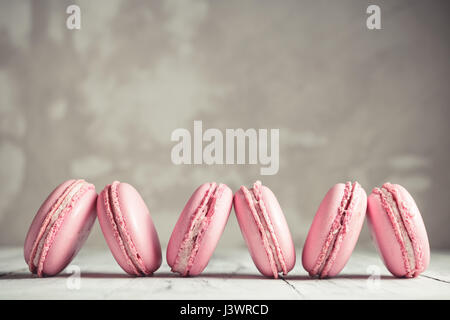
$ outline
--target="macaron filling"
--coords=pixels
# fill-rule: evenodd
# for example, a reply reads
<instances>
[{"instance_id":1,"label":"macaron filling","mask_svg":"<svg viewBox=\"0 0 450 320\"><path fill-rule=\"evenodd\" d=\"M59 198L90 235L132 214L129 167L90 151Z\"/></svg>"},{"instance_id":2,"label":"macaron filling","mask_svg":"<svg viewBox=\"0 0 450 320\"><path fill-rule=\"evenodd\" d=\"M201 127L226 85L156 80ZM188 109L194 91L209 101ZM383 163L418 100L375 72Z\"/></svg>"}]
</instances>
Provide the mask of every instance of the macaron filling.
<instances>
[{"instance_id":1,"label":"macaron filling","mask_svg":"<svg viewBox=\"0 0 450 320\"><path fill-rule=\"evenodd\" d=\"M240 188L243 193L259 231L272 271L274 278L278 278L278 273L287 274L287 269L283 253L280 246L274 230L273 225L267 212L267 210L262 197L262 185L260 181L256 181L251 189L249 191L244 185Z\"/></svg>"},{"instance_id":2,"label":"macaron filling","mask_svg":"<svg viewBox=\"0 0 450 320\"><path fill-rule=\"evenodd\" d=\"M200 204L193 214L187 231L179 249L174 263L172 267L172 272L177 272L184 276L187 276L195 261L195 258L199 250L202 239L215 212L215 206L216 202L222 195L224 188L223 184L218 185L215 183L211 183Z\"/></svg>"},{"instance_id":3,"label":"macaron filling","mask_svg":"<svg viewBox=\"0 0 450 320\"><path fill-rule=\"evenodd\" d=\"M357 189L360 185L356 182L352 183L350 182L346 182L344 190L344 194L339 207L335 218L313 269L310 273L311 276L318 275L322 278L327 276L336 259L343 240L347 232L347 227L352 215L353 208L356 202Z\"/></svg>"},{"instance_id":4,"label":"macaron filling","mask_svg":"<svg viewBox=\"0 0 450 320\"><path fill-rule=\"evenodd\" d=\"M402 219L399 208L398 208L397 204L392 195L387 189L382 187L381 192L388 205L392 211L393 217L395 220L399 230L405 246L406 251L406 255L411 269L415 269L415 262L414 251L412 243Z\"/></svg>"},{"instance_id":5,"label":"macaron filling","mask_svg":"<svg viewBox=\"0 0 450 320\"><path fill-rule=\"evenodd\" d=\"M118 193L118 187L121 183L115 180L111 185L107 186L105 191L103 193L103 198L106 210L106 213L113 229L114 236L118 243L123 255L126 259L128 264L136 275L147 275L152 273L146 267L135 246L127 227L120 205Z\"/></svg>"},{"instance_id":6,"label":"macaron filling","mask_svg":"<svg viewBox=\"0 0 450 320\"><path fill-rule=\"evenodd\" d=\"M415 233L409 219L410 215L407 206L401 202L396 188L391 183L386 183L380 188L375 188L373 192L379 195L382 207L388 216L394 230L395 235L401 250L406 272L405 277L413 277L419 274L423 267L421 257L421 249L414 236Z\"/></svg>"},{"instance_id":7,"label":"macaron filling","mask_svg":"<svg viewBox=\"0 0 450 320\"><path fill-rule=\"evenodd\" d=\"M76 180L69 185L51 208L42 224L41 228L34 242L30 257L28 264L31 272L35 272L37 268L38 275L42 277L44 262L53 240L60 226L65 215L74 205L84 192L94 187L83 180Z\"/></svg>"}]
</instances>

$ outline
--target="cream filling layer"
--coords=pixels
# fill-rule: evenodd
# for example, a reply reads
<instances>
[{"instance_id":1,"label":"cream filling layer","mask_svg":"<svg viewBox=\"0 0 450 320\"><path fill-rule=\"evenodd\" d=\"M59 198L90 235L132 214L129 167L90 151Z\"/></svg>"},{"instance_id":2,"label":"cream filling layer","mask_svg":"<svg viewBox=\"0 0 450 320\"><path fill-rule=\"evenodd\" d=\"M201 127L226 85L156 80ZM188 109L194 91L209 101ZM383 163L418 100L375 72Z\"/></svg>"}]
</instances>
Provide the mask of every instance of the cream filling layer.
<instances>
[{"instance_id":1,"label":"cream filling layer","mask_svg":"<svg viewBox=\"0 0 450 320\"><path fill-rule=\"evenodd\" d=\"M287 274L287 268L285 263L284 256L275 233L273 226L262 198L262 185L260 181L256 181L254 184L252 189L248 190L245 186L241 186L241 190L249 207L251 213L257 226L265 250L271 267L274 278L278 278L278 273L282 272L283 274Z\"/></svg>"},{"instance_id":2,"label":"cream filling layer","mask_svg":"<svg viewBox=\"0 0 450 320\"><path fill-rule=\"evenodd\" d=\"M199 242L209 222L210 218L208 214L211 209L213 213L215 209L215 203L213 206L214 199L219 188L216 183L212 183L201 203L195 212L193 217L187 234L183 240L181 247L178 252L173 266L171 271L178 272L183 275L187 275L199 248Z\"/></svg>"},{"instance_id":3,"label":"cream filling layer","mask_svg":"<svg viewBox=\"0 0 450 320\"><path fill-rule=\"evenodd\" d=\"M281 262L279 257L278 256L277 249L274 242L267 222L261 209L260 203L255 196L253 188L250 193L254 204L255 204L255 208L258 215L258 217L263 227L263 228L265 235L262 235L267 239L267 243L269 244L276 266L278 272L283 272L283 270Z\"/></svg>"},{"instance_id":4,"label":"cream filling layer","mask_svg":"<svg viewBox=\"0 0 450 320\"><path fill-rule=\"evenodd\" d=\"M142 260L139 256L135 245L127 228L125 218L122 213L119 200L118 189L120 182L116 181L111 184L106 193L106 195L108 198L109 210L111 211L114 222L116 224L117 230L126 254L130 260L137 272L137 275L148 274L149 272L145 267L145 265Z\"/></svg>"},{"instance_id":5,"label":"cream filling layer","mask_svg":"<svg viewBox=\"0 0 450 320\"><path fill-rule=\"evenodd\" d=\"M190 230L189 235L188 241L185 242L182 249L179 253L179 258L178 262L174 267L174 271L182 273L186 271L189 261L191 254L195 246L198 235L202 229L203 225L206 220L206 215L208 211L208 207L204 206L198 213L198 215L194 218L193 223L192 229Z\"/></svg>"},{"instance_id":6,"label":"cream filling layer","mask_svg":"<svg viewBox=\"0 0 450 320\"><path fill-rule=\"evenodd\" d=\"M397 203L390 192L382 186L381 191L383 195L391 209L395 219L399 227L401 235L403 239L407 253L407 255L411 270L415 270L416 266L413 245L405 226L398 207Z\"/></svg>"},{"instance_id":7,"label":"cream filling layer","mask_svg":"<svg viewBox=\"0 0 450 320\"><path fill-rule=\"evenodd\" d=\"M33 263L36 267L38 265L43 248L47 237L54 224L60 215L66 207L70 204L73 197L80 191L85 182L81 181L77 183L73 187L60 205L55 211L52 216L46 228L44 233L40 239L37 248L35 255L33 259Z\"/></svg>"},{"instance_id":8,"label":"cream filling layer","mask_svg":"<svg viewBox=\"0 0 450 320\"><path fill-rule=\"evenodd\" d=\"M349 217L347 215L352 203L353 197L356 191L357 183L346 182L343 196L334 221L317 260L312 273L322 276L326 276L340 247L340 243L337 243L339 238L342 240L344 231L344 227Z\"/></svg>"}]
</instances>

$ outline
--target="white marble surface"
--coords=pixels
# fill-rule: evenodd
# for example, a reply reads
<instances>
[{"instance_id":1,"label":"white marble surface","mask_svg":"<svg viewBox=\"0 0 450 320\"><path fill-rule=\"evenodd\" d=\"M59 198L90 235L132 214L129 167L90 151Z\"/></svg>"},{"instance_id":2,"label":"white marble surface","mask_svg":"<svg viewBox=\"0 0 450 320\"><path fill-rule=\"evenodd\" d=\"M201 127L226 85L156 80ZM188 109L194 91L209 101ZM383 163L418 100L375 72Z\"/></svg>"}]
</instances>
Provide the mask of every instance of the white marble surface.
<instances>
[{"instance_id":1,"label":"white marble surface","mask_svg":"<svg viewBox=\"0 0 450 320\"><path fill-rule=\"evenodd\" d=\"M103 249L84 248L72 262L69 268L56 277L40 279L30 274L23 258L22 249L17 247L2 247L0 251L0 299L450 299L450 252L433 252L431 264L427 271L415 279L396 279L391 276L375 252L355 252L343 272L337 278L322 280L309 278L301 265L301 252L297 252L297 262L293 271L281 279L270 279L261 277L245 249L216 253L213 257L204 273L200 277L190 278L182 278L172 273L164 260L161 267L152 277L142 278L131 277L125 274L115 262L111 254ZM82 271L79 277L69 269Z\"/></svg>"}]
</instances>

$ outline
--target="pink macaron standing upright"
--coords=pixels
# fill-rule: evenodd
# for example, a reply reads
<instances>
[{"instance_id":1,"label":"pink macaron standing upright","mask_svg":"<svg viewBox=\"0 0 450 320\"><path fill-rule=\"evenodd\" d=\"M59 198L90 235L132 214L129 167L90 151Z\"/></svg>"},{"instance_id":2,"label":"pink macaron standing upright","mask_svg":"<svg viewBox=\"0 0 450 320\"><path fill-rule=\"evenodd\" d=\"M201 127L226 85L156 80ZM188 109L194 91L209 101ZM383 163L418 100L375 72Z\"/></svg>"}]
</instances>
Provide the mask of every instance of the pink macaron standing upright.
<instances>
[{"instance_id":1,"label":"pink macaron standing upright","mask_svg":"<svg viewBox=\"0 0 450 320\"><path fill-rule=\"evenodd\" d=\"M386 183L380 188L374 188L368 199L368 219L370 228L377 247L388 270L394 275L398 277L416 277L427 268L430 260L430 249L426 230L419 210L413 198L405 188L397 184Z\"/></svg>"},{"instance_id":2,"label":"pink macaron standing upright","mask_svg":"<svg viewBox=\"0 0 450 320\"><path fill-rule=\"evenodd\" d=\"M312 276L318 276L322 278L335 276L342 270L350 257L355 246L363 225L367 204L367 195L363 188L356 182L348 182L344 184L340 183L333 186L327 193L321 203L317 211L307 236L302 253L302 263L304 268Z\"/></svg>"},{"instance_id":3,"label":"pink macaron standing upright","mask_svg":"<svg viewBox=\"0 0 450 320\"><path fill-rule=\"evenodd\" d=\"M39 209L30 227L26 237L24 248L24 256L31 272L41 277L55 275L64 269L73 259L87 238L89 234L96 217L95 210L95 206L97 194L93 185L83 180L68 180L58 186L47 198Z\"/></svg>"},{"instance_id":4,"label":"pink macaron standing upright","mask_svg":"<svg viewBox=\"0 0 450 320\"><path fill-rule=\"evenodd\" d=\"M281 208L277 199L271 190L258 181L249 189L243 185L234 196L234 206L238 222L252 258L258 270L264 275L270 277L278 278L280 272L285 275L294 267L296 258L295 250L290 231Z\"/></svg>"},{"instance_id":5,"label":"pink macaron standing upright","mask_svg":"<svg viewBox=\"0 0 450 320\"><path fill-rule=\"evenodd\" d=\"M214 182L203 184L196 189L185 206L175 226L169 241L166 254L167 262L173 272L177 272L184 276L194 276L200 274L207 265L217 244L227 222L232 205L232 192L230 188L224 184L218 184Z\"/></svg>"},{"instance_id":6,"label":"pink macaron standing upright","mask_svg":"<svg viewBox=\"0 0 450 320\"><path fill-rule=\"evenodd\" d=\"M132 275L139 276L145 276L150 275L159 268L162 260L160 242L149 211L144 201L136 189L128 183L122 183L115 181L111 184L106 186L99 196L97 203L97 213L100 225L106 241L114 257L123 270Z\"/></svg>"}]
</instances>

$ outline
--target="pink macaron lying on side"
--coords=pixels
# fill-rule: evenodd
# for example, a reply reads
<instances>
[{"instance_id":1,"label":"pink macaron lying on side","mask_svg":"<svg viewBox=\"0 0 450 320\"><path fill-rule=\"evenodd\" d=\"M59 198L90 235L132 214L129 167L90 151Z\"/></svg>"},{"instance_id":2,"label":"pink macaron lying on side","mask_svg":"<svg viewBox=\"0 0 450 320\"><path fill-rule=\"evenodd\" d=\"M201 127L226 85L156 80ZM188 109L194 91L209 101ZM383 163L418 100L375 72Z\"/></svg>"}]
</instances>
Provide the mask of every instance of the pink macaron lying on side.
<instances>
[{"instance_id":1,"label":"pink macaron lying on side","mask_svg":"<svg viewBox=\"0 0 450 320\"><path fill-rule=\"evenodd\" d=\"M232 192L230 188L224 184L217 184L214 182L203 184L197 188L185 206L175 226L169 241L166 254L167 262L173 272L177 272L184 276L194 276L200 274L207 265L217 244L227 222L232 205Z\"/></svg>"},{"instance_id":2,"label":"pink macaron lying on side","mask_svg":"<svg viewBox=\"0 0 450 320\"><path fill-rule=\"evenodd\" d=\"M87 238L89 234L96 217L95 210L95 206L97 194L93 185L83 180L68 180L58 186L47 198L39 209L30 227L26 237L24 248L24 256L31 272L41 277L55 275L64 269L73 259Z\"/></svg>"},{"instance_id":3,"label":"pink macaron lying on side","mask_svg":"<svg viewBox=\"0 0 450 320\"><path fill-rule=\"evenodd\" d=\"M419 210L414 200L405 188L397 184L386 183L380 188L374 188L368 199L368 219L370 228L378 249L388 270L394 275L398 277L416 277L427 268L430 258L430 249L426 230Z\"/></svg>"},{"instance_id":4,"label":"pink macaron lying on side","mask_svg":"<svg viewBox=\"0 0 450 320\"><path fill-rule=\"evenodd\" d=\"M318 276L322 278L335 276L342 270L349 259L354 248L362 228L366 212L367 202L367 195L363 188L356 182L347 182L344 184L340 183L333 186L327 193L321 203L316 213L305 242L302 254L302 263L304 268L312 276Z\"/></svg>"},{"instance_id":5,"label":"pink macaron lying on side","mask_svg":"<svg viewBox=\"0 0 450 320\"><path fill-rule=\"evenodd\" d=\"M115 181L111 184L106 186L99 196L97 202L97 214L102 231L106 241L115 259L125 272L131 275L140 276L145 276L150 275L160 267L162 259L159 238L148 209L144 201L136 189L128 183L123 183Z\"/></svg>"},{"instance_id":6,"label":"pink macaron lying on side","mask_svg":"<svg viewBox=\"0 0 450 320\"><path fill-rule=\"evenodd\" d=\"M243 186L239 189L234 196L234 206L238 222L252 258L258 270L265 276L270 277L278 278L280 272L285 275L294 267L296 259L295 250L290 231L281 208L276 197L268 187L262 185L260 181L256 181L251 189Z\"/></svg>"}]
</instances>

